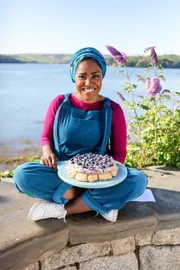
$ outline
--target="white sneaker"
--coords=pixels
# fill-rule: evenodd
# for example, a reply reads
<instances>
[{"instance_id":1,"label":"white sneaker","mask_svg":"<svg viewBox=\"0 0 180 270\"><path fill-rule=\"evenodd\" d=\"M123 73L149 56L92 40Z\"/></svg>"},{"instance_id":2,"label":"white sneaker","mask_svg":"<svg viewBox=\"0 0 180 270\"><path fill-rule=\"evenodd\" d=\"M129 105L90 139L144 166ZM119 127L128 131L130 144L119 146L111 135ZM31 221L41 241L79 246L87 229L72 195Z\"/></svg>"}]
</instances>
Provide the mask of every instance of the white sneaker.
<instances>
[{"instance_id":1,"label":"white sneaker","mask_svg":"<svg viewBox=\"0 0 180 270\"><path fill-rule=\"evenodd\" d=\"M44 200L41 200L41 201L34 204L31 208L28 215L28 219L30 219L34 221L51 218L64 219L65 222L65 217L67 213L68 212L64 209L64 205L56 204L56 203Z\"/></svg>"},{"instance_id":2,"label":"white sneaker","mask_svg":"<svg viewBox=\"0 0 180 270\"><path fill-rule=\"evenodd\" d=\"M116 209L117 210L114 209L104 214L101 214L105 219L112 222L116 222L118 214L118 210Z\"/></svg>"}]
</instances>

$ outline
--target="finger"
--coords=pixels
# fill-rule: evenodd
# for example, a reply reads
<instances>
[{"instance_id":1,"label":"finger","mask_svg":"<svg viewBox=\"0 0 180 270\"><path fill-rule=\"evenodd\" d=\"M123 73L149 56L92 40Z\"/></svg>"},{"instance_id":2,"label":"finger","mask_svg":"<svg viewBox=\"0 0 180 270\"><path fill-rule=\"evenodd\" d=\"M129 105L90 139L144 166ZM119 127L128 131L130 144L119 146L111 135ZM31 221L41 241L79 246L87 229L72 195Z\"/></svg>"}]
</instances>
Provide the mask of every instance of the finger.
<instances>
[{"instance_id":1,"label":"finger","mask_svg":"<svg viewBox=\"0 0 180 270\"><path fill-rule=\"evenodd\" d=\"M55 169L57 169L56 161L56 157L53 157L52 160L52 167Z\"/></svg>"},{"instance_id":2,"label":"finger","mask_svg":"<svg viewBox=\"0 0 180 270\"><path fill-rule=\"evenodd\" d=\"M47 166L52 168L52 158L49 156L46 160L46 164Z\"/></svg>"},{"instance_id":3,"label":"finger","mask_svg":"<svg viewBox=\"0 0 180 270\"><path fill-rule=\"evenodd\" d=\"M50 167L50 163L48 159L49 158L42 157L42 164L46 166Z\"/></svg>"},{"instance_id":4,"label":"finger","mask_svg":"<svg viewBox=\"0 0 180 270\"><path fill-rule=\"evenodd\" d=\"M40 163L40 164L45 165L43 158L41 156Z\"/></svg>"}]
</instances>

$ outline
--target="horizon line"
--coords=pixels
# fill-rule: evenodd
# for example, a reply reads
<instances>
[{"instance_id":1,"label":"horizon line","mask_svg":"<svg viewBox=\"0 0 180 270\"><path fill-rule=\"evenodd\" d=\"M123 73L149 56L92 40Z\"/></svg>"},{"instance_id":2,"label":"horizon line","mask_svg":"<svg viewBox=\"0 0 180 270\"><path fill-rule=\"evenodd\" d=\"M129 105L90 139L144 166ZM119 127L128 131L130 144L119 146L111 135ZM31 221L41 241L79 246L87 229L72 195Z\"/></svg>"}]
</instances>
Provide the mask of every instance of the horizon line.
<instances>
[{"instance_id":1,"label":"horizon line","mask_svg":"<svg viewBox=\"0 0 180 270\"><path fill-rule=\"evenodd\" d=\"M49 52L44 53L36 52L20 53L1 53L0 51L0 55L33 55L31 54L38 55L38 54L45 55L58 55L62 54L69 55L73 55L74 53L51 53L53 52L49 53L51 52L47 53ZM174 53L164 53L160 54L157 54L157 56L168 55L175 55L180 56L180 54ZM134 54L127 54L127 56L143 56L140 54L136 53ZM112 55L111 54L101 53L104 55L112 57Z\"/></svg>"}]
</instances>

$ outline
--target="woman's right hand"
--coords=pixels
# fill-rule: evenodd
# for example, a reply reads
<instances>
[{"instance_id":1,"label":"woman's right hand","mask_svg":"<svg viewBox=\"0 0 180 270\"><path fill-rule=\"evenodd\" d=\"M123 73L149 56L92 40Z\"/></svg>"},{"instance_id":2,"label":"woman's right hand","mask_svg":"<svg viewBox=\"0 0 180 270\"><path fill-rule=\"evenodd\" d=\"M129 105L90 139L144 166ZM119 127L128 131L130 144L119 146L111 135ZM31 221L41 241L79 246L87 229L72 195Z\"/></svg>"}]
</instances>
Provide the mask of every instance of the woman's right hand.
<instances>
[{"instance_id":1,"label":"woman's right hand","mask_svg":"<svg viewBox=\"0 0 180 270\"><path fill-rule=\"evenodd\" d=\"M52 169L57 169L57 167L56 163L58 159L55 154L54 154L50 148L50 146L48 145L44 145L42 151L43 149L43 154L40 160L40 163L49 167L54 168Z\"/></svg>"}]
</instances>

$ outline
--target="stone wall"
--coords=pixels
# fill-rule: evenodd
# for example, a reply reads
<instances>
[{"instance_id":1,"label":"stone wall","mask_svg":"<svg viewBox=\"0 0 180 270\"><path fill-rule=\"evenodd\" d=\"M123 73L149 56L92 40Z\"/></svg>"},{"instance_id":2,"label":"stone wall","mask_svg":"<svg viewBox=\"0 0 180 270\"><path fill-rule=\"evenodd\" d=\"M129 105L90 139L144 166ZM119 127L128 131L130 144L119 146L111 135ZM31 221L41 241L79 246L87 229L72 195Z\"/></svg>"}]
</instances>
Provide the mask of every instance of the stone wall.
<instances>
[{"instance_id":1,"label":"stone wall","mask_svg":"<svg viewBox=\"0 0 180 270\"><path fill-rule=\"evenodd\" d=\"M47 253L42 256L39 261L25 268L25 270L78 270L158 270L180 270L180 227L175 229L167 230L163 230L152 233L137 234L131 237L98 243L92 243L80 244L75 246L67 247L60 252L61 253L51 254Z\"/></svg>"}]
</instances>

